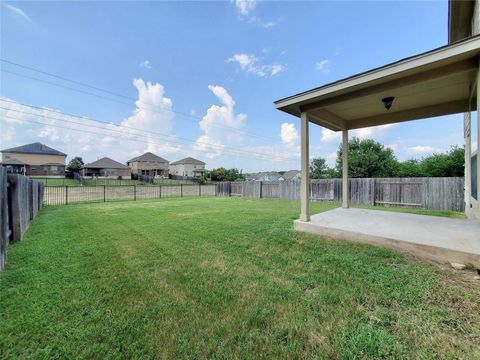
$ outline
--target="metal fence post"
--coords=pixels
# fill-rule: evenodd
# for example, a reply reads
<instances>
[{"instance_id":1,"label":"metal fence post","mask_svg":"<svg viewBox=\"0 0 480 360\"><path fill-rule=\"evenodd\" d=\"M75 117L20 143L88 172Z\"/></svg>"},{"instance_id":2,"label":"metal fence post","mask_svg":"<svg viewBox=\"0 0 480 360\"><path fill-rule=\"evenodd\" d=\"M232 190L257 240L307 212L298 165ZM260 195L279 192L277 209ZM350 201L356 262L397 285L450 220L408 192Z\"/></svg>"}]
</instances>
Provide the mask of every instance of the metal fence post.
<instances>
[{"instance_id":1,"label":"metal fence post","mask_svg":"<svg viewBox=\"0 0 480 360\"><path fill-rule=\"evenodd\" d=\"M259 184L260 188L259 190L260 194L259 193L260 196L258 197L262 198L262 189L263 183L261 180Z\"/></svg>"},{"instance_id":2,"label":"metal fence post","mask_svg":"<svg viewBox=\"0 0 480 360\"><path fill-rule=\"evenodd\" d=\"M68 186L65 186L65 204L68 205Z\"/></svg>"},{"instance_id":3,"label":"metal fence post","mask_svg":"<svg viewBox=\"0 0 480 360\"><path fill-rule=\"evenodd\" d=\"M199 197L201 197L201 184L199 184Z\"/></svg>"},{"instance_id":4,"label":"metal fence post","mask_svg":"<svg viewBox=\"0 0 480 360\"><path fill-rule=\"evenodd\" d=\"M105 203L106 201L106 185L104 185L103 188L103 197Z\"/></svg>"},{"instance_id":5,"label":"metal fence post","mask_svg":"<svg viewBox=\"0 0 480 360\"><path fill-rule=\"evenodd\" d=\"M136 185L133 185L134 189L134 201L136 201Z\"/></svg>"},{"instance_id":6,"label":"metal fence post","mask_svg":"<svg viewBox=\"0 0 480 360\"><path fill-rule=\"evenodd\" d=\"M180 184L181 192L181 197L183 197L183 184Z\"/></svg>"},{"instance_id":7,"label":"metal fence post","mask_svg":"<svg viewBox=\"0 0 480 360\"><path fill-rule=\"evenodd\" d=\"M159 185L159 198L161 198L162 194L162 187L163 186Z\"/></svg>"}]
</instances>

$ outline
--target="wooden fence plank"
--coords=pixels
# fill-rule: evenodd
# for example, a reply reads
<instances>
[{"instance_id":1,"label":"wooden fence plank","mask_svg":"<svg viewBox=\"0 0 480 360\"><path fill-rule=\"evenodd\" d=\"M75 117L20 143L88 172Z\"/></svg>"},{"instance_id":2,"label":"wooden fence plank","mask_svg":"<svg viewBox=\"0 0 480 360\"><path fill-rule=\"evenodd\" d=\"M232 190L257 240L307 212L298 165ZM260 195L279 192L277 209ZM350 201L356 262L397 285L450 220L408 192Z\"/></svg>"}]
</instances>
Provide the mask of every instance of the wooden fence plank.
<instances>
[{"instance_id":1,"label":"wooden fence plank","mask_svg":"<svg viewBox=\"0 0 480 360\"><path fill-rule=\"evenodd\" d=\"M6 168L0 166L0 272L4 268L6 263L6 259L7 249L9 241L8 208L8 202L7 175Z\"/></svg>"},{"instance_id":2,"label":"wooden fence plank","mask_svg":"<svg viewBox=\"0 0 480 360\"><path fill-rule=\"evenodd\" d=\"M354 204L414 207L433 210L464 211L464 178L381 178L377 179L369 178L350 178L349 183L349 191L350 203ZM297 179L290 181L272 181L268 182L250 181L243 182L242 189L244 197L261 198L276 198L290 200L300 200L300 183ZM341 179L310 180L310 189L309 193L311 201L327 201L340 202L342 198L342 192Z\"/></svg>"}]
</instances>

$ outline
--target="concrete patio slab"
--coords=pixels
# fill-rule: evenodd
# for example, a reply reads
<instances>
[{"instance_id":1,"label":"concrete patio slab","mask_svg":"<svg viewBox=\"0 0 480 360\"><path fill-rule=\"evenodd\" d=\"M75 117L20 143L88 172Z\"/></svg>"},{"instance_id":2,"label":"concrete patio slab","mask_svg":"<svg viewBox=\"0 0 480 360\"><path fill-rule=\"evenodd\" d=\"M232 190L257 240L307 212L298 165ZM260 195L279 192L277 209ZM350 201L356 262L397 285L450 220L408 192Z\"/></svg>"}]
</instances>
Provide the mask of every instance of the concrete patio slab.
<instances>
[{"instance_id":1,"label":"concrete patio slab","mask_svg":"<svg viewBox=\"0 0 480 360\"><path fill-rule=\"evenodd\" d=\"M480 221L411 214L376 210L356 209L352 208L348 209L340 208L313 215L310 222L304 222L297 219L294 223L294 229L340 239L344 239L379 245L397 250L408 252L416 256L440 262L453 262L470 263L480 267Z\"/></svg>"}]
</instances>

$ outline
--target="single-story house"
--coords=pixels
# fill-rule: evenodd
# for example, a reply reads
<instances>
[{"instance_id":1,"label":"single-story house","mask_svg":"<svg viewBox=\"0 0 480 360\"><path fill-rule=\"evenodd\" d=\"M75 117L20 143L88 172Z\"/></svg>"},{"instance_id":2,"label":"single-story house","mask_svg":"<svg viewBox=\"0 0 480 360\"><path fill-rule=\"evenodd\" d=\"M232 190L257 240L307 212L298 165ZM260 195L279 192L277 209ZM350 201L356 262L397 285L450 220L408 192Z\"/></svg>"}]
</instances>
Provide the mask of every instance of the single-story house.
<instances>
[{"instance_id":1,"label":"single-story house","mask_svg":"<svg viewBox=\"0 0 480 360\"><path fill-rule=\"evenodd\" d=\"M280 180L281 175L277 172L273 171L265 171L267 172L263 172L248 174L246 176L246 180L249 181L275 181Z\"/></svg>"},{"instance_id":2,"label":"single-story house","mask_svg":"<svg viewBox=\"0 0 480 360\"><path fill-rule=\"evenodd\" d=\"M147 152L139 156L131 159L127 161L127 165L131 168L132 174L139 175L146 175L156 177L168 177L169 171L169 161L150 152Z\"/></svg>"},{"instance_id":3,"label":"single-story house","mask_svg":"<svg viewBox=\"0 0 480 360\"><path fill-rule=\"evenodd\" d=\"M174 176L191 177L200 177L206 172L205 167L205 162L195 159L191 157L189 157L170 163L169 169L169 173Z\"/></svg>"},{"instance_id":4,"label":"single-story house","mask_svg":"<svg viewBox=\"0 0 480 360\"><path fill-rule=\"evenodd\" d=\"M284 181L295 180L299 180L301 177L301 172L298 170L290 170L286 172L279 178L279 180Z\"/></svg>"},{"instance_id":5,"label":"single-story house","mask_svg":"<svg viewBox=\"0 0 480 360\"><path fill-rule=\"evenodd\" d=\"M108 157L104 157L91 163L84 164L81 170L82 176L87 177L117 178L131 178L131 169L127 166Z\"/></svg>"},{"instance_id":6,"label":"single-story house","mask_svg":"<svg viewBox=\"0 0 480 360\"><path fill-rule=\"evenodd\" d=\"M13 173L18 173L30 176L61 177L65 177L65 162L67 154L43 144L37 142L12 148L1 150L2 157L1 166L6 167L8 172Z\"/></svg>"}]
</instances>

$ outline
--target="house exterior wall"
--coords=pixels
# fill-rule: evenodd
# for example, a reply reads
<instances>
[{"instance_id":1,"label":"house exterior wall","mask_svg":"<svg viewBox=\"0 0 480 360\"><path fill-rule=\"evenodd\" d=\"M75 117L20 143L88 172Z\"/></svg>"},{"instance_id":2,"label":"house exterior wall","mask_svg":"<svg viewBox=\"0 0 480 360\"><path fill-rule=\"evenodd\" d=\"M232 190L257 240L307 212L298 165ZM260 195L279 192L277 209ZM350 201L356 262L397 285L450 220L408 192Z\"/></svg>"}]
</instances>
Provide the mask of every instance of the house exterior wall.
<instances>
[{"instance_id":1,"label":"house exterior wall","mask_svg":"<svg viewBox=\"0 0 480 360\"><path fill-rule=\"evenodd\" d=\"M170 174L178 176L187 176L192 177L198 175L198 173L193 172L196 171L204 171L205 169L205 165L183 164L180 164L176 165L170 165L170 169L169 170Z\"/></svg>"},{"instance_id":2,"label":"house exterior wall","mask_svg":"<svg viewBox=\"0 0 480 360\"><path fill-rule=\"evenodd\" d=\"M65 164L66 155L56 155L38 154L20 153L16 153L13 152L9 153L2 153L2 160L16 159L30 165L40 165L48 163L56 163Z\"/></svg>"},{"instance_id":3,"label":"house exterior wall","mask_svg":"<svg viewBox=\"0 0 480 360\"><path fill-rule=\"evenodd\" d=\"M65 176L65 161L66 155L31 154L29 153L19 153L11 152L9 153L2 153L2 159L5 160L16 159L21 161L27 164L25 167L26 173L25 175L30 176L40 176L61 177ZM45 164L64 164L62 165L43 165Z\"/></svg>"},{"instance_id":4,"label":"house exterior wall","mask_svg":"<svg viewBox=\"0 0 480 360\"><path fill-rule=\"evenodd\" d=\"M167 162L153 161L135 161L133 162L129 162L129 166L133 174L141 174L143 173L147 175L153 176L157 175L164 176L168 176L169 170L169 166Z\"/></svg>"},{"instance_id":5,"label":"house exterior wall","mask_svg":"<svg viewBox=\"0 0 480 360\"><path fill-rule=\"evenodd\" d=\"M131 169L129 168L116 169L100 168L86 168L82 170L83 177L84 176L88 176L86 177L94 176L92 177L111 178L119 178L117 177L126 178L130 178L131 176Z\"/></svg>"},{"instance_id":6,"label":"house exterior wall","mask_svg":"<svg viewBox=\"0 0 480 360\"><path fill-rule=\"evenodd\" d=\"M464 114L467 120L465 132L465 176L466 183L465 190L465 211L468 217L480 219L480 201L479 197L480 183L479 171L480 167L479 145L480 133L480 119L478 110L474 112L472 111L468 114ZM480 8L479 1L475 0L471 21L471 36L480 34ZM476 102L477 108L480 103L480 98L478 93L479 75L471 88L471 96L472 96L471 103ZM476 144L477 148L472 148L472 142ZM479 64L479 72L480 70L480 62ZM476 98L472 95L476 94Z\"/></svg>"},{"instance_id":7,"label":"house exterior wall","mask_svg":"<svg viewBox=\"0 0 480 360\"><path fill-rule=\"evenodd\" d=\"M479 2L477 1L475 1L473 14L472 19L472 35L476 35L480 33L480 17Z\"/></svg>"},{"instance_id":8,"label":"house exterior wall","mask_svg":"<svg viewBox=\"0 0 480 360\"><path fill-rule=\"evenodd\" d=\"M64 177L65 175L65 165L62 166L58 165L27 165L26 168L26 175L29 176L37 176L58 177Z\"/></svg>"}]
</instances>

